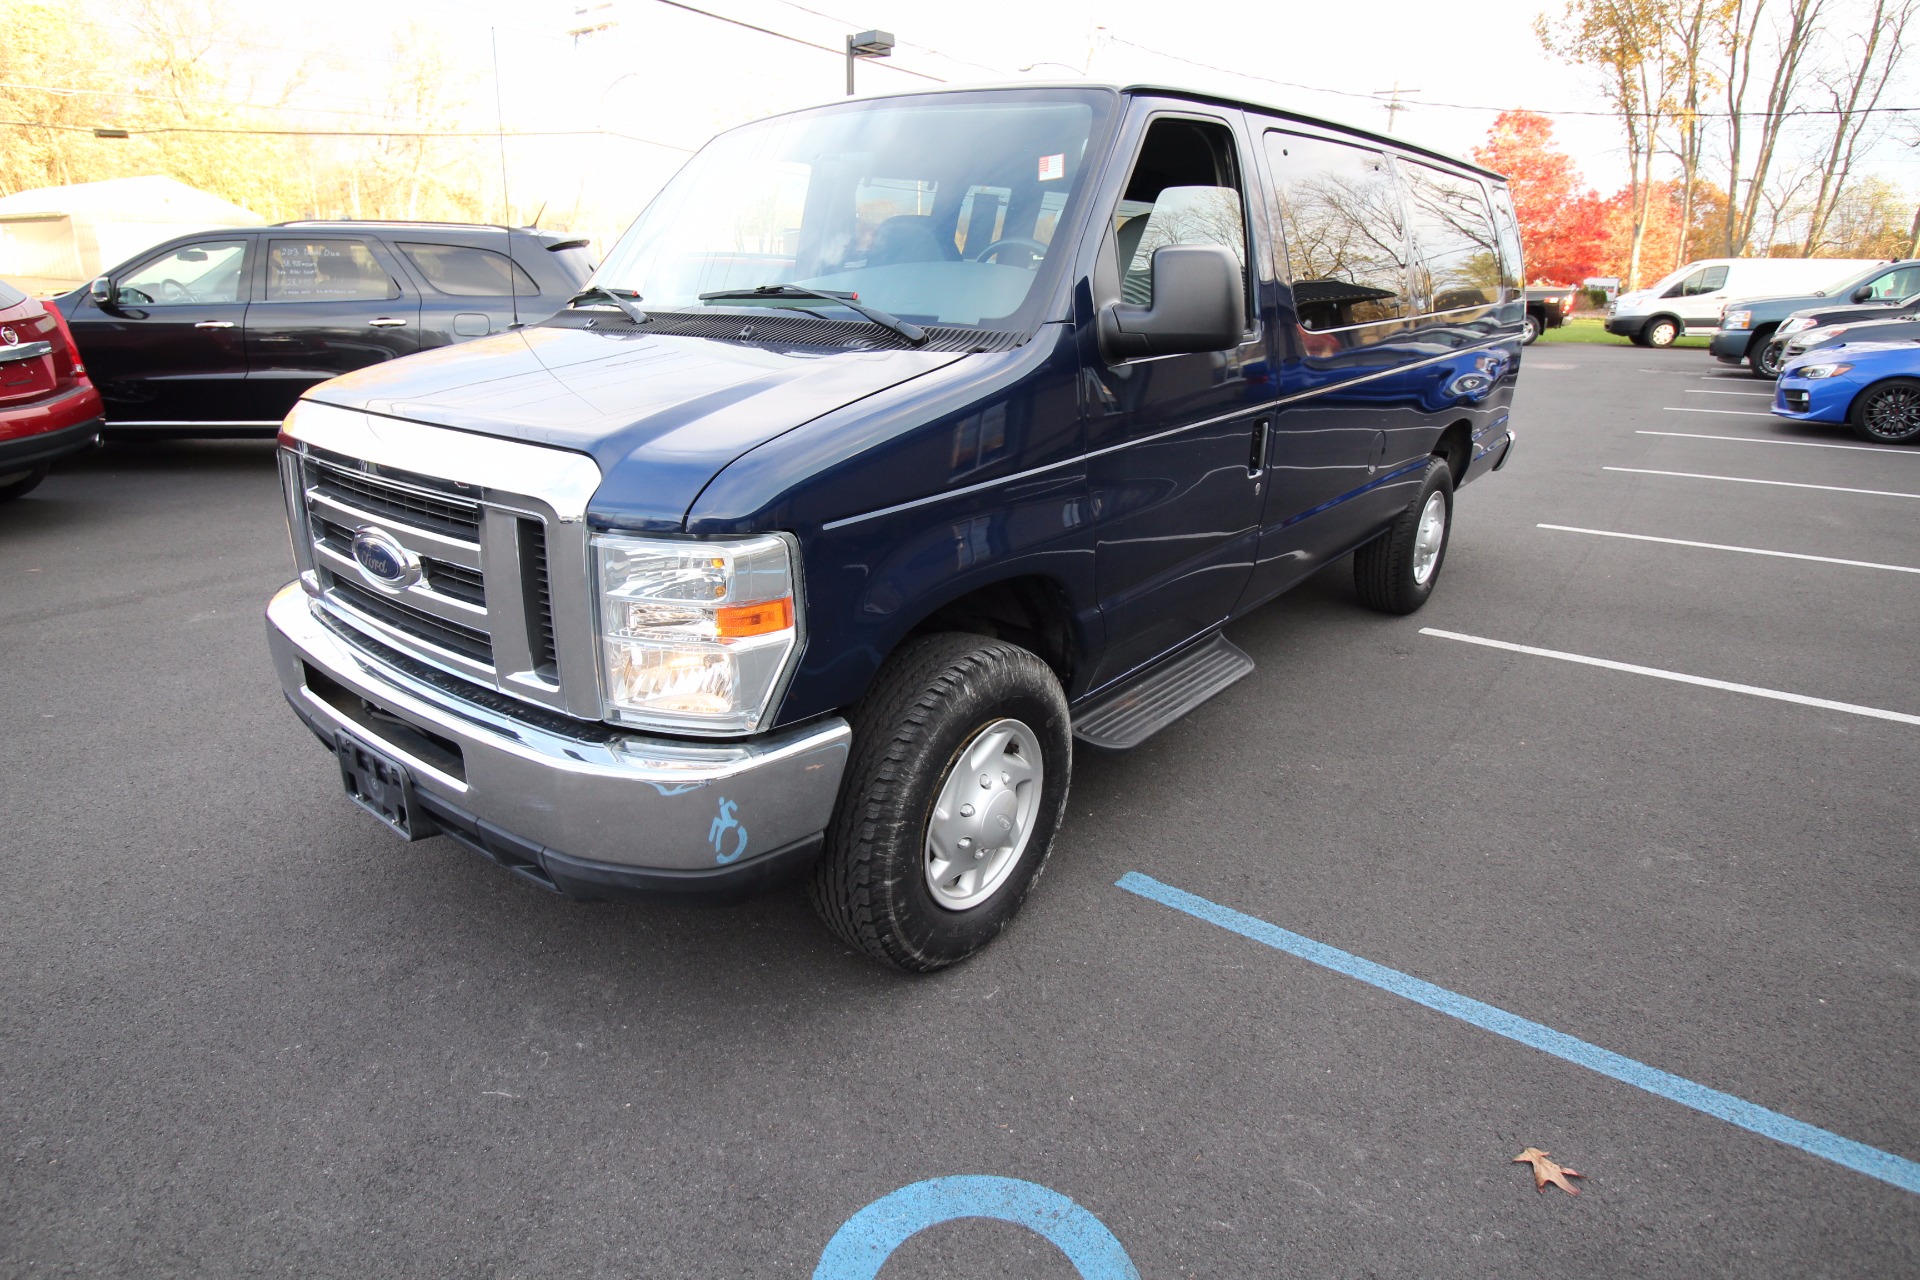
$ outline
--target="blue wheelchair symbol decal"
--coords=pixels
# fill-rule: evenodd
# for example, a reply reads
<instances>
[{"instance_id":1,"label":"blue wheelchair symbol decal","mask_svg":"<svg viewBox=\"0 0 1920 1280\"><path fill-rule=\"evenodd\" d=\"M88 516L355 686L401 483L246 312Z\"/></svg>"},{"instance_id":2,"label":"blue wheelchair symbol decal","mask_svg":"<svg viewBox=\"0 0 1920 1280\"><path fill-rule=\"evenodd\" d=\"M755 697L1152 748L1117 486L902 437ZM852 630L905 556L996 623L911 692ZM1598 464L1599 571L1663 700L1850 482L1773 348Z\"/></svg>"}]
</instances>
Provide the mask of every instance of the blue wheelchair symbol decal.
<instances>
[{"instance_id":1,"label":"blue wheelchair symbol decal","mask_svg":"<svg viewBox=\"0 0 1920 1280\"><path fill-rule=\"evenodd\" d=\"M966 1218L989 1218L1026 1227L1058 1247L1085 1280L1139 1280L1139 1273L1118 1240L1097 1217L1065 1195L1035 1183L1005 1177L964 1175L937 1178L911 1184L876 1200L850 1217L829 1241L813 1275L813 1280L875 1280L885 1262L906 1239L930 1226Z\"/></svg>"},{"instance_id":2,"label":"blue wheelchair symbol decal","mask_svg":"<svg viewBox=\"0 0 1920 1280\"><path fill-rule=\"evenodd\" d=\"M716 862L724 865L738 860L745 852L749 842L748 829L736 818L737 805L721 796L719 803L719 814L710 824L709 839L716 853ZM734 846L730 852L724 851L728 831L736 832Z\"/></svg>"}]
</instances>

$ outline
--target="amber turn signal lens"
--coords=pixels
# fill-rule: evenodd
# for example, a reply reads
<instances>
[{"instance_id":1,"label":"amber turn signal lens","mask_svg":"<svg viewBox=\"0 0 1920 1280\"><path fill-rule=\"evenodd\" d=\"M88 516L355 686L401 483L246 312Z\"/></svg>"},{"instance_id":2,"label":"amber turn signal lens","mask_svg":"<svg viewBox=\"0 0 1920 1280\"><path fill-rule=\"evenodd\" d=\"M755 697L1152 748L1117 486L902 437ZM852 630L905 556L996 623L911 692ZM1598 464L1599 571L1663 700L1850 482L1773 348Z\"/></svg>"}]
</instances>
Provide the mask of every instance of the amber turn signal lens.
<instances>
[{"instance_id":1,"label":"amber turn signal lens","mask_svg":"<svg viewBox=\"0 0 1920 1280\"><path fill-rule=\"evenodd\" d=\"M716 611L716 633L721 638L733 639L750 637L788 630L793 626L794 613L792 599L788 596L776 600L722 607Z\"/></svg>"}]
</instances>

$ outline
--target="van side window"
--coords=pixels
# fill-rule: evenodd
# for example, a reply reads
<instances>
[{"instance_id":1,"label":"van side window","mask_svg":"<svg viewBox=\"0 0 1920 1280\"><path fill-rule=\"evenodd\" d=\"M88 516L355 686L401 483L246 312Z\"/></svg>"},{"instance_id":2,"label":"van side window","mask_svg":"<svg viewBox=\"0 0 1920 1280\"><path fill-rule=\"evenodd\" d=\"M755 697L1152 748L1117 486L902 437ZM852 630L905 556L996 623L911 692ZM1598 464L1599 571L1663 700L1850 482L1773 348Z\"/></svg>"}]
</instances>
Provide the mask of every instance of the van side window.
<instances>
[{"instance_id":1,"label":"van side window","mask_svg":"<svg viewBox=\"0 0 1920 1280\"><path fill-rule=\"evenodd\" d=\"M1232 134L1224 125L1185 119L1160 119L1150 125L1126 189L1115 211L1113 225L1124 300L1144 306L1152 303L1152 253L1163 246L1187 244L1219 244L1228 248L1240 264L1243 284L1247 273L1247 240L1244 192Z\"/></svg>"},{"instance_id":2,"label":"van side window","mask_svg":"<svg viewBox=\"0 0 1920 1280\"><path fill-rule=\"evenodd\" d=\"M1492 191L1496 240L1500 253L1502 301L1512 301L1520 295L1524 281L1523 249L1516 218L1508 191L1496 186Z\"/></svg>"},{"instance_id":3,"label":"van side window","mask_svg":"<svg viewBox=\"0 0 1920 1280\"><path fill-rule=\"evenodd\" d=\"M1668 290L1664 297L1691 297L1712 294L1724 288L1728 277L1728 267L1724 264L1695 271Z\"/></svg>"},{"instance_id":4,"label":"van side window","mask_svg":"<svg viewBox=\"0 0 1920 1280\"><path fill-rule=\"evenodd\" d=\"M1284 229L1288 264L1300 325L1316 332L1397 319L1413 312L1407 277L1406 241L1399 193L1384 154L1369 149L1272 130L1265 135L1279 222Z\"/></svg>"},{"instance_id":5,"label":"van side window","mask_svg":"<svg viewBox=\"0 0 1920 1280\"><path fill-rule=\"evenodd\" d=\"M1486 200L1477 181L1404 160L1399 164L1406 181L1407 202L1428 309L1436 313L1490 304L1498 300L1500 270L1494 232Z\"/></svg>"}]
</instances>

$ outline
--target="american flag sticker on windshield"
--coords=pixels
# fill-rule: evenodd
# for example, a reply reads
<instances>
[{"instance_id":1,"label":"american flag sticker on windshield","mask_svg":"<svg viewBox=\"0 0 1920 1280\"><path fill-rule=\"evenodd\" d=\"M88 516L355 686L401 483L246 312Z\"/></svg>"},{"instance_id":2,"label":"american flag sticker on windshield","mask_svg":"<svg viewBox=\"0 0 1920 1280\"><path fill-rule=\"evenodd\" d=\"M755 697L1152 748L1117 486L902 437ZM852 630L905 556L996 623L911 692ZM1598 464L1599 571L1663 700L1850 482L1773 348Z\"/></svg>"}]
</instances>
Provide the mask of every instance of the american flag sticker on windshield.
<instances>
[{"instance_id":1,"label":"american flag sticker on windshield","mask_svg":"<svg viewBox=\"0 0 1920 1280\"><path fill-rule=\"evenodd\" d=\"M1065 176L1065 160L1064 153L1039 157L1038 168L1038 181L1058 180Z\"/></svg>"}]
</instances>

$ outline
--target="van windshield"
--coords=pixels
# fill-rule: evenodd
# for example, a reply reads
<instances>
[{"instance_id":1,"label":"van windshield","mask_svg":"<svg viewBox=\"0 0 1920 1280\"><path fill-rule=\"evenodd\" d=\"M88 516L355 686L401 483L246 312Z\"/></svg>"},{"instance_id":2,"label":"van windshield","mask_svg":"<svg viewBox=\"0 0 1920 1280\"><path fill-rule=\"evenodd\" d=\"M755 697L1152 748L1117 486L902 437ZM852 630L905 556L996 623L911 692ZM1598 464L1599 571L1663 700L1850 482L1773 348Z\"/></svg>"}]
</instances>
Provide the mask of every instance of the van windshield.
<instances>
[{"instance_id":1,"label":"van windshield","mask_svg":"<svg viewBox=\"0 0 1920 1280\"><path fill-rule=\"evenodd\" d=\"M1073 247L1054 238L1077 214L1093 142L1111 111L1111 96L1097 92L1049 90L946 94L865 101L782 116L734 130L711 141L656 197L615 246L591 283L638 293L648 311L750 306L797 309L829 319L859 321L861 316L830 300L770 289L761 297L702 299L700 295L784 285L855 295L861 303L916 323L1024 330L1036 322L1049 282Z\"/></svg>"}]
</instances>

